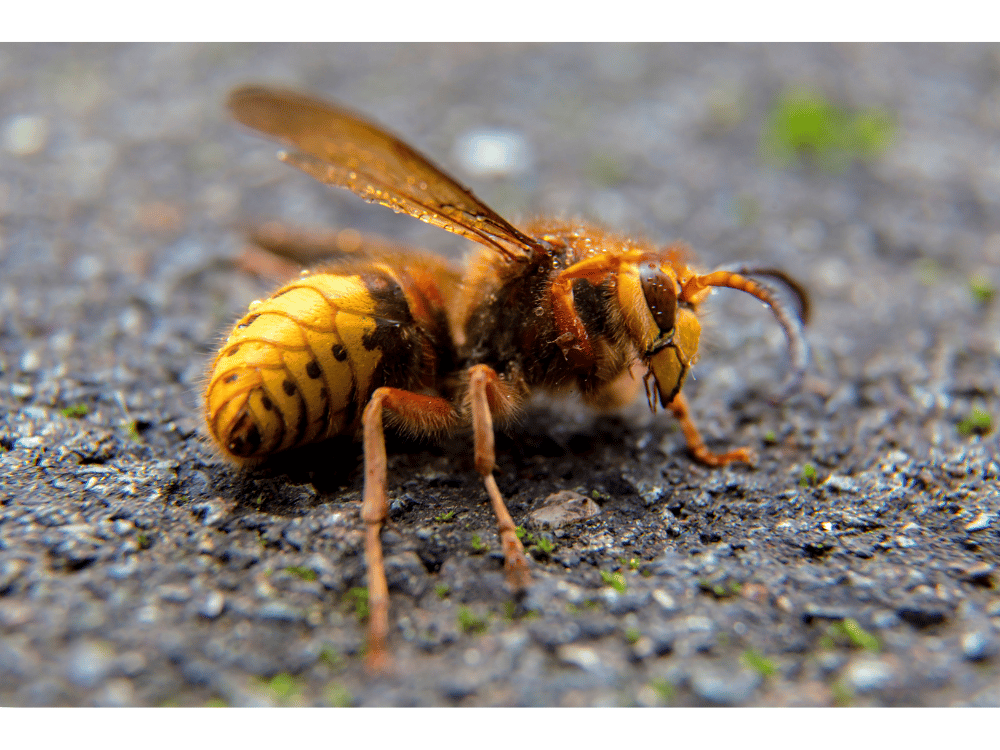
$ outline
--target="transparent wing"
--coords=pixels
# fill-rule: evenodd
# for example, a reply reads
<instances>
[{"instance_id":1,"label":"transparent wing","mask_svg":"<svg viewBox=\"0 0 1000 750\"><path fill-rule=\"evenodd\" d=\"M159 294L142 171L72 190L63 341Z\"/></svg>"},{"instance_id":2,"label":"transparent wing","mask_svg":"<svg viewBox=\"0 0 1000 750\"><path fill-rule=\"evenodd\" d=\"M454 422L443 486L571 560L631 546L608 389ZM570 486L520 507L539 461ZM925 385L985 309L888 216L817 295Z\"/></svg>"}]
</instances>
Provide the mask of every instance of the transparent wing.
<instances>
[{"instance_id":1,"label":"transparent wing","mask_svg":"<svg viewBox=\"0 0 1000 750\"><path fill-rule=\"evenodd\" d=\"M540 243L522 233L484 204L468 189L446 174L405 143L358 115L336 105L286 90L253 86L238 89L231 94L228 105L236 120L299 150L280 157L325 183L348 189L367 201L381 204L491 247L512 260L527 260L535 252L545 252Z\"/></svg>"}]
</instances>

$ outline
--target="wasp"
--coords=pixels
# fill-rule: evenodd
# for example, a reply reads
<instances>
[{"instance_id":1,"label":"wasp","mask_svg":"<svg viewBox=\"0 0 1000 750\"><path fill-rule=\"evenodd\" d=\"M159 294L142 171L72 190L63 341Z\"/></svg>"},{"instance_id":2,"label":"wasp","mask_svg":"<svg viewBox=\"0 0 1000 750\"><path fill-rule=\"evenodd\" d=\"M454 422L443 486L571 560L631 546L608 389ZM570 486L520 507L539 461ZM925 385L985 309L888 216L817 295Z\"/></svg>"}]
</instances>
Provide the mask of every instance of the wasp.
<instances>
[{"instance_id":1,"label":"wasp","mask_svg":"<svg viewBox=\"0 0 1000 750\"><path fill-rule=\"evenodd\" d=\"M253 303L221 347L211 367L205 397L206 426L224 457L249 466L287 449L339 435L358 435L363 445L364 483L362 510L369 603L367 666L376 672L388 666L389 602L380 535L388 513L385 425L424 437L471 429L475 470L480 474L497 521L507 581L518 592L531 582L528 560L495 478L494 430L514 420L531 391L576 392L587 405L603 409L630 403L643 388L651 410L667 408L679 422L693 459L712 467L753 460L748 447L713 454L701 438L680 388L699 355L699 310L714 287L740 290L767 304L786 333L793 366L785 391L801 381L809 357L803 331L808 299L801 287L779 270L746 266L699 273L688 264L688 249L680 244L661 246L578 222L539 220L518 229L410 146L367 119L340 106L291 91L253 86L233 91L227 105L237 121L290 147L278 157L317 179L474 241L478 247L461 270L435 255L399 247L361 243L323 269L283 285L266 300ZM765 280L778 281L797 298L797 310Z\"/></svg>"}]
</instances>

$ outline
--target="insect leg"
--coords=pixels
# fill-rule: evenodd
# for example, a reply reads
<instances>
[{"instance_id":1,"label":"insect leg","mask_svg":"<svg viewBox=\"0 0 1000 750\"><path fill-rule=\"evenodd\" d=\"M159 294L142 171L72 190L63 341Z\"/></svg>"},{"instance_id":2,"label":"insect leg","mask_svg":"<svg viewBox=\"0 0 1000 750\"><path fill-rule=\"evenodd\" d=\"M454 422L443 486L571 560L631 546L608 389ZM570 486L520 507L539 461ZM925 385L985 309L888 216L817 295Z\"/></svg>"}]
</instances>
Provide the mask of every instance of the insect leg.
<instances>
[{"instance_id":1,"label":"insect leg","mask_svg":"<svg viewBox=\"0 0 1000 750\"><path fill-rule=\"evenodd\" d=\"M637 253L623 253L619 254L607 254L583 260L563 270L552 280L548 291L557 329L562 332L558 343L568 358L577 352L579 357L588 358L593 356L593 349L588 335L575 307L573 292L573 282L578 279L585 279L596 285L600 284L611 274L619 270L625 261L637 260L641 255Z\"/></svg>"},{"instance_id":2,"label":"insect leg","mask_svg":"<svg viewBox=\"0 0 1000 750\"><path fill-rule=\"evenodd\" d=\"M388 665L387 641L389 629L388 618L388 587L384 567L380 531L388 515L389 506L386 484L387 465L382 415L384 410L389 410L406 426L420 432L445 431L457 422L457 414L449 401L439 397L422 395L396 388L382 387L375 390L363 414L363 439L365 474L364 496L361 515L365 526L365 557L367 569L369 615L366 666L370 672L385 672Z\"/></svg>"},{"instance_id":3,"label":"insect leg","mask_svg":"<svg viewBox=\"0 0 1000 750\"><path fill-rule=\"evenodd\" d=\"M690 451L696 460L708 466L723 466L732 462L753 463L755 454L747 447L741 448L721 454L716 454L709 451L700 434L690 414L686 398L679 392L667 406L680 424Z\"/></svg>"},{"instance_id":4,"label":"insect leg","mask_svg":"<svg viewBox=\"0 0 1000 750\"><path fill-rule=\"evenodd\" d=\"M530 572L522 543L516 534L516 528L504 502L492 472L495 467L495 448L493 424L490 401L496 402L501 408L506 401L508 409L512 408L513 396L503 386L496 372L487 365L476 365L469 369L469 393L474 435L475 467L482 476L498 523L498 530L504 555L506 576L509 584L516 590L523 590L530 582Z\"/></svg>"}]
</instances>

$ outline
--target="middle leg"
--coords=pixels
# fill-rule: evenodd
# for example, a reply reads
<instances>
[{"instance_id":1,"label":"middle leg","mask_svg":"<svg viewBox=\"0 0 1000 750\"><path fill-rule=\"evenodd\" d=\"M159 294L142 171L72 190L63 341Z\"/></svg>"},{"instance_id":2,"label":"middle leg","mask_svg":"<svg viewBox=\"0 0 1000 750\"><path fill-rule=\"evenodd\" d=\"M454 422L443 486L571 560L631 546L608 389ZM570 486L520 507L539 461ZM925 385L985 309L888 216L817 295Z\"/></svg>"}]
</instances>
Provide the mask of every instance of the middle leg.
<instances>
[{"instance_id":1,"label":"middle leg","mask_svg":"<svg viewBox=\"0 0 1000 750\"><path fill-rule=\"evenodd\" d=\"M498 523L498 530L504 555L506 576L509 584L517 591L525 589L530 582L530 571L522 543L516 534L516 527L507 509L492 472L495 467L495 449L492 411L511 412L517 409L517 399L512 389L501 381L496 372L487 365L475 365L469 369L469 396L474 435L475 462L476 470L481 474Z\"/></svg>"}]
</instances>

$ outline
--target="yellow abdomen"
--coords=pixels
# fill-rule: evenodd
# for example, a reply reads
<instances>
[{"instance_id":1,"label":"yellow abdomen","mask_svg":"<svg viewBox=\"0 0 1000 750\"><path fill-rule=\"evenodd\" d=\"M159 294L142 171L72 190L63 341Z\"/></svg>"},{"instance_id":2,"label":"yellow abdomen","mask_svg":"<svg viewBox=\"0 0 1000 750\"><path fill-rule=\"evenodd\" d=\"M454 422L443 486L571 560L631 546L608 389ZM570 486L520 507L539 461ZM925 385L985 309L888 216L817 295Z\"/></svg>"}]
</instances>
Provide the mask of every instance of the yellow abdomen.
<instances>
[{"instance_id":1,"label":"yellow abdomen","mask_svg":"<svg viewBox=\"0 0 1000 750\"><path fill-rule=\"evenodd\" d=\"M378 303L364 279L357 275L317 274L286 285L265 301L252 304L221 348L213 365L205 396L207 425L212 436L225 455L239 462L250 462L289 448L355 430L359 411L374 388L375 375L384 354L374 334L381 322L374 314Z\"/></svg>"}]
</instances>

